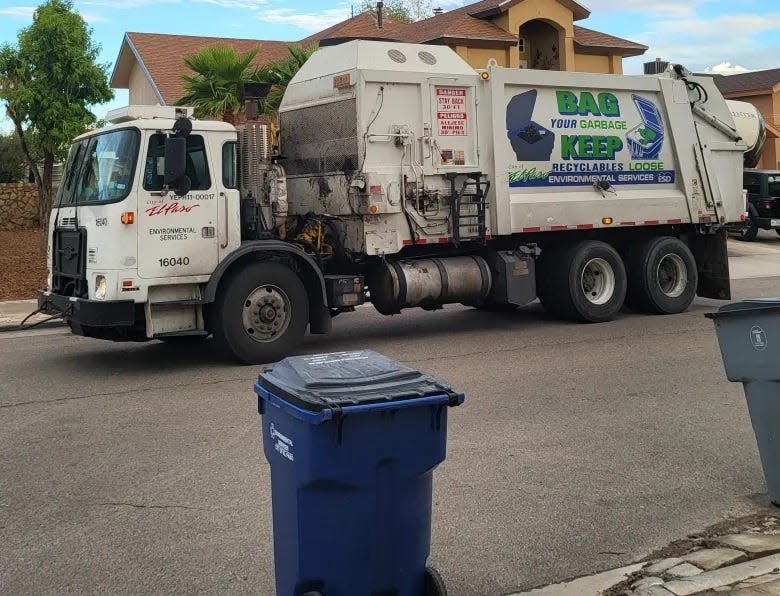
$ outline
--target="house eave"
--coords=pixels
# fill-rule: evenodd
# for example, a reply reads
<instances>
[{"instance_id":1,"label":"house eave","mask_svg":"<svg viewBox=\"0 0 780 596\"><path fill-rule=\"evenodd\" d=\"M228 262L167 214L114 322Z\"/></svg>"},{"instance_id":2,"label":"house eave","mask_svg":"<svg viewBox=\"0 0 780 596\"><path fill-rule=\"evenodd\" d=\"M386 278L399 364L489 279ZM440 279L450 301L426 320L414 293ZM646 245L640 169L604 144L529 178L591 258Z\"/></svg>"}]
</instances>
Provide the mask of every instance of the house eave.
<instances>
[{"instance_id":1,"label":"house eave","mask_svg":"<svg viewBox=\"0 0 780 596\"><path fill-rule=\"evenodd\" d=\"M611 56L618 55L622 57L632 57L644 55L649 48L646 46L636 47L614 46L603 46L584 44L575 40L574 44L576 53L583 55L590 55Z\"/></svg>"},{"instance_id":2,"label":"house eave","mask_svg":"<svg viewBox=\"0 0 780 596\"><path fill-rule=\"evenodd\" d=\"M118 57L115 63L110 80L110 86L113 88L126 88L120 87L116 84L117 70L121 60L123 52L126 46L131 52L144 75L160 105L164 106L167 105L154 80L144 63L137 49L127 33L125 33Z\"/></svg>"}]
</instances>

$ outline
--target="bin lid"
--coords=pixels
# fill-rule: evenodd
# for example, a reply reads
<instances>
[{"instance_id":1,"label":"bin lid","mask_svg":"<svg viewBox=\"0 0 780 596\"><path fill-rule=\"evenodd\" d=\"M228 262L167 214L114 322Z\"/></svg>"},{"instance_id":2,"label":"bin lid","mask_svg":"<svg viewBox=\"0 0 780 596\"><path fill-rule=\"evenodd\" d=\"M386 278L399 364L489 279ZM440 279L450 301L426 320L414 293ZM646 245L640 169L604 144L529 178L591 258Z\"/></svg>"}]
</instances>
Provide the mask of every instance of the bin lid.
<instances>
[{"instance_id":1,"label":"bin lid","mask_svg":"<svg viewBox=\"0 0 780 596\"><path fill-rule=\"evenodd\" d=\"M462 403L462 395L454 393L450 386L430 376L370 350L360 350L313 355L288 357L259 374L258 384L273 395L300 408L312 411L375 403L384 403L437 395L449 395L451 405Z\"/></svg>"},{"instance_id":2,"label":"bin lid","mask_svg":"<svg viewBox=\"0 0 780 596\"><path fill-rule=\"evenodd\" d=\"M663 133L663 121L660 113L656 105L651 100L637 95L632 95L632 98L636 106L645 125L657 133Z\"/></svg>"},{"instance_id":3,"label":"bin lid","mask_svg":"<svg viewBox=\"0 0 780 596\"><path fill-rule=\"evenodd\" d=\"M705 316L712 319L717 319L760 311L763 312L780 311L780 298L757 298L755 299L750 299L726 305L722 307L715 313L707 313Z\"/></svg>"}]
</instances>

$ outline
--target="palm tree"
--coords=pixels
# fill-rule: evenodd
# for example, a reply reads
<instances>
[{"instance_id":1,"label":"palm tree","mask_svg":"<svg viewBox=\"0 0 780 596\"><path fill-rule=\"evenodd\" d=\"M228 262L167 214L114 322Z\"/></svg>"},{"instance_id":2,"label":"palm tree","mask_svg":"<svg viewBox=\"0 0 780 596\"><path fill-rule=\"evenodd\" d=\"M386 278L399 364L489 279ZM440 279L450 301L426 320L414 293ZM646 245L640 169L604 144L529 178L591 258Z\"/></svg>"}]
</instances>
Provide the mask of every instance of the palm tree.
<instances>
[{"instance_id":1,"label":"palm tree","mask_svg":"<svg viewBox=\"0 0 780 596\"><path fill-rule=\"evenodd\" d=\"M257 71L257 80L273 84L270 92L261 105L263 113L272 118L276 118L286 87L302 66L317 49L316 45L306 48L291 44L288 48L289 55L277 61L266 64Z\"/></svg>"},{"instance_id":2,"label":"palm tree","mask_svg":"<svg viewBox=\"0 0 780 596\"><path fill-rule=\"evenodd\" d=\"M217 45L204 48L184 58L184 62L195 74L181 76L186 93L176 104L194 106L194 117L199 118L219 118L229 122L234 122L236 113L243 109L244 103L242 91L244 83L259 81L259 71L252 64L260 49L260 46L240 55L233 47L226 45Z\"/></svg>"}]
</instances>

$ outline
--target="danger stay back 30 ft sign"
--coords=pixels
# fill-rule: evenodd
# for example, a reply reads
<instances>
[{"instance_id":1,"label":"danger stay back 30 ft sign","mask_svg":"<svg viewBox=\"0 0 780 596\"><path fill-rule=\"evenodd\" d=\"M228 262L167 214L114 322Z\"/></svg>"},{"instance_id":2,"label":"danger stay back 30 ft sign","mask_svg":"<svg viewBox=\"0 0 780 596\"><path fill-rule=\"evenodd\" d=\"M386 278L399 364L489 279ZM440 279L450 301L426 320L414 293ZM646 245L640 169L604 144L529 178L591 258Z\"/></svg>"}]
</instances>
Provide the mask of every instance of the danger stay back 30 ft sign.
<instances>
[{"instance_id":1,"label":"danger stay back 30 ft sign","mask_svg":"<svg viewBox=\"0 0 780 596\"><path fill-rule=\"evenodd\" d=\"M438 132L439 136L466 136L467 132L466 89L458 88L436 88Z\"/></svg>"}]
</instances>

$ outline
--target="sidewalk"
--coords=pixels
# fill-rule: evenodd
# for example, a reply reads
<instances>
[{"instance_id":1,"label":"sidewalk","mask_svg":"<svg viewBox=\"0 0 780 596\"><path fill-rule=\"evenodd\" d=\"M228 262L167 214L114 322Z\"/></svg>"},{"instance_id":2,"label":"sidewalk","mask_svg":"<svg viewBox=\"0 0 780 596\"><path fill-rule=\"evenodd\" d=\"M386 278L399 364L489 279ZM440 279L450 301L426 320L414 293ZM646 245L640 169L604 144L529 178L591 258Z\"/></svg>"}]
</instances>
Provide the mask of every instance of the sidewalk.
<instances>
[{"instance_id":1,"label":"sidewalk","mask_svg":"<svg viewBox=\"0 0 780 596\"><path fill-rule=\"evenodd\" d=\"M0 332L9 331L18 331L21 329L19 325L28 315L37 309L37 300L18 300L10 301L0 302ZM40 314L32 317L25 323L25 327L37 323L41 323L36 328L58 327L66 325L63 320L59 319L48 321L49 316Z\"/></svg>"},{"instance_id":2,"label":"sidewalk","mask_svg":"<svg viewBox=\"0 0 780 596\"><path fill-rule=\"evenodd\" d=\"M710 529L674 543L639 563L562 583L539 588L511 596L708 596L721 593L737 596L780 596L780 518L773 513L755 515L718 524Z\"/></svg>"}]
</instances>

